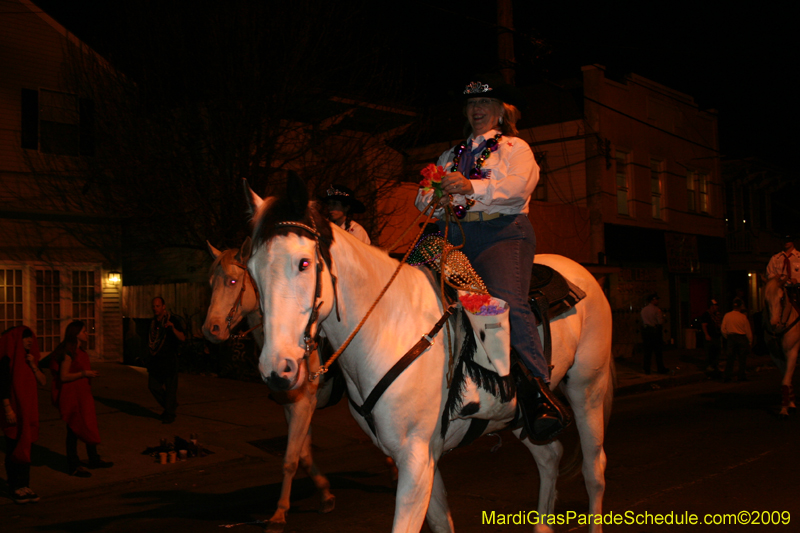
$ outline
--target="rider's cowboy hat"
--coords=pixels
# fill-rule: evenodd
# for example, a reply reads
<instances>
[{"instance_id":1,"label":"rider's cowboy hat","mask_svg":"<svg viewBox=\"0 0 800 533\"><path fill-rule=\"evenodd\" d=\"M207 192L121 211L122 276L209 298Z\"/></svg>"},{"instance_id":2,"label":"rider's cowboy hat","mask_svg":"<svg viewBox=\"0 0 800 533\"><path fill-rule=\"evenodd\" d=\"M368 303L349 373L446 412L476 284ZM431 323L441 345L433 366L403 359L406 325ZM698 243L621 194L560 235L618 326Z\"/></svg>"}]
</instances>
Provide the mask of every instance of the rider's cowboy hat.
<instances>
[{"instance_id":1,"label":"rider's cowboy hat","mask_svg":"<svg viewBox=\"0 0 800 533\"><path fill-rule=\"evenodd\" d=\"M525 106L525 98L521 91L516 87L505 82L501 76L497 74L484 74L475 76L464 85L459 96L465 104L468 99L485 97L497 99L514 106L521 111Z\"/></svg>"},{"instance_id":2,"label":"rider's cowboy hat","mask_svg":"<svg viewBox=\"0 0 800 533\"><path fill-rule=\"evenodd\" d=\"M365 212L366 208L364 204L355 198L354 192L350 188L337 184L333 184L327 189L325 194L318 197L322 202L333 201L338 201L345 205L349 205L351 214L356 214Z\"/></svg>"}]
</instances>

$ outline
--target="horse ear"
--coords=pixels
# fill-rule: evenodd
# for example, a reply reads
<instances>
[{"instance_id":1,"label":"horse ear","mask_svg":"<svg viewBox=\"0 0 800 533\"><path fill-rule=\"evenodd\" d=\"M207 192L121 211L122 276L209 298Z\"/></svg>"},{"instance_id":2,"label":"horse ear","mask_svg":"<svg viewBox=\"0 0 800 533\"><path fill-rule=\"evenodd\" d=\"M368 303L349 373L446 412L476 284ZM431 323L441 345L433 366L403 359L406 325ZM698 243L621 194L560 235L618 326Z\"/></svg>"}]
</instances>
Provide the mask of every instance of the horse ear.
<instances>
[{"instance_id":1,"label":"horse ear","mask_svg":"<svg viewBox=\"0 0 800 533\"><path fill-rule=\"evenodd\" d=\"M250 257L252 249L252 241L250 236L248 236L243 243L237 255L237 260L241 263L247 263Z\"/></svg>"},{"instance_id":2,"label":"horse ear","mask_svg":"<svg viewBox=\"0 0 800 533\"><path fill-rule=\"evenodd\" d=\"M287 182L287 196L291 204L292 211L298 219L304 217L308 207L309 197L306 185L296 172L289 170Z\"/></svg>"},{"instance_id":3,"label":"horse ear","mask_svg":"<svg viewBox=\"0 0 800 533\"><path fill-rule=\"evenodd\" d=\"M243 183L245 195L248 207L248 214L252 216L256 213L263 203L263 199L256 194L250 187L246 179L243 179Z\"/></svg>"},{"instance_id":4,"label":"horse ear","mask_svg":"<svg viewBox=\"0 0 800 533\"><path fill-rule=\"evenodd\" d=\"M223 253L217 249L207 240L206 242L210 253L215 260Z\"/></svg>"}]
</instances>

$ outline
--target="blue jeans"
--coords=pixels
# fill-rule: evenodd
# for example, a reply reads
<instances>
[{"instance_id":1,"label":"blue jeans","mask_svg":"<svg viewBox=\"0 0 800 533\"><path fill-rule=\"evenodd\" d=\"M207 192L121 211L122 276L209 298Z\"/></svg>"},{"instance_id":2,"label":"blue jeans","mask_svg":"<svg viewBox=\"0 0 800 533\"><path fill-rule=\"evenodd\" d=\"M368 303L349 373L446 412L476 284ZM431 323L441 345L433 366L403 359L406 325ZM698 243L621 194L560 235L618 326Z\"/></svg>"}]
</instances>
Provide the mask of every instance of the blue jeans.
<instances>
[{"instance_id":1,"label":"blue jeans","mask_svg":"<svg viewBox=\"0 0 800 533\"><path fill-rule=\"evenodd\" d=\"M541 343L536 326L535 318L528 301L533 260L535 255L536 238L527 214L503 216L489 221L462 222L461 226L466 234L466 242L461 250L471 262L474 269L480 275L491 295L506 301L510 306L511 344L527 368L535 375L549 382L549 369L544 357ZM447 240L456 245L461 244L463 240L457 224L451 222ZM445 222L439 221L440 230L444 231Z\"/></svg>"}]
</instances>

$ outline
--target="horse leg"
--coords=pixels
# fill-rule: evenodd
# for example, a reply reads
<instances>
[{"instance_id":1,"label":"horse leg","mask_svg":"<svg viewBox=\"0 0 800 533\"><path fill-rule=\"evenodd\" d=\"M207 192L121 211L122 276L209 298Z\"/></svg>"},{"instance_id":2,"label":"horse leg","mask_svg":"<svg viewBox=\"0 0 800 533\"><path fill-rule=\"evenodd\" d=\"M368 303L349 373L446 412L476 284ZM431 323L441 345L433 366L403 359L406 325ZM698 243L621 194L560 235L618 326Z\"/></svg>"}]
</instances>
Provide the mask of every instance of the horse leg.
<instances>
[{"instance_id":1,"label":"horse leg","mask_svg":"<svg viewBox=\"0 0 800 533\"><path fill-rule=\"evenodd\" d=\"M300 459L300 464L312 480L320 495L320 505L319 512L324 513L331 512L335 506L335 497L330 491L330 484L327 478L321 472L314 463L311 452L311 430L309 429L303 444Z\"/></svg>"},{"instance_id":2,"label":"horse leg","mask_svg":"<svg viewBox=\"0 0 800 533\"><path fill-rule=\"evenodd\" d=\"M798 352L798 346L795 346L786 352L786 370L782 382L782 402L780 414L782 418L788 417L790 411L796 410L795 397L792 382L797 360Z\"/></svg>"},{"instance_id":3,"label":"horse leg","mask_svg":"<svg viewBox=\"0 0 800 533\"><path fill-rule=\"evenodd\" d=\"M431 497L434 480L435 464L429 446L425 443L419 443L407 442L395 461L398 466L398 484L396 494L396 505L392 533L418 533L422 527Z\"/></svg>"},{"instance_id":4,"label":"horse leg","mask_svg":"<svg viewBox=\"0 0 800 533\"><path fill-rule=\"evenodd\" d=\"M437 466L434 472L434 478L431 496L426 518L427 524L433 533L454 533L454 528L452 518L447 501L447 495L440 471Z\"/></svg>"},{"instance_id":5,"label":"horse leg","mask_svg":"<svg viewBox=\"0 0 800 533\"><path fill-rule=\"evenodd\" d=\"M593 515L601 515L605 486L605 478L606 456L603 448L606 419L605 405L611 403L613 393L610 376L605 381L607 387L601 387L597 385L581 386L571 383L566 390L575 414L576 426L579 432L581 449L583 457L582 471L589 500L589 513ZM600 533L602 529L602 524L591 523L590 528L590 533ZM595 383L602 383L598 379ZM587 391L592 391L591 396Z\"/></svg>"},{"instance_id":6,"label":"horse leg","mask_svg":"<svg viewBox=\"0 0 800 533\"><path fill-rule=\"evenodd\" d=\"M536 462L539 473L539 496L537 510L540 520L547 522L545 516L553 514L557 495L556 486L559 463L564 450L560 441L556 440L546 445L535 445L527 438L521 441L531 452ZM545 523L541 523L534 526L534 533L552 533L553 529ZM519 438L521 430L514 430L515 435Z\"/></svg>"},{"instance_id":7,"label":"horse leg","mask_svg":"<svg viewBox=\"0 0 800 533\"><path fill-rule=\"evenodd\" d=\"M284 405L284 411L288 426L288 441L283 463L283 478L280 496L275 513L269 520L268 531L273 532L282 531L286 523L286 514L290 507L290 496L292 482L297 470L302 449L308 434L316 400L301 394L297 400Z\"/></svg>"}]
</instances>

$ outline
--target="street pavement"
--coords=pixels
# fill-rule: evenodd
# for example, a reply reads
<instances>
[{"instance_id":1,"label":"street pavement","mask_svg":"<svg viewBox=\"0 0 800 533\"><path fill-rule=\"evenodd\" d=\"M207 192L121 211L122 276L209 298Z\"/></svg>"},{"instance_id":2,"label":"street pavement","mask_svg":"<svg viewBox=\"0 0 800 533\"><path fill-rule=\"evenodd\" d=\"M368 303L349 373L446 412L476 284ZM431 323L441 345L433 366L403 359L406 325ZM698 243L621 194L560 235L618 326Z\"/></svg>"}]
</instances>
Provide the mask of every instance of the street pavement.
<instances>
[{"instance_id":1,"label":"street pavement","mask_svg":"<svg viewBox=\"0 0 800 533\"><path fill-rule=\"evenodd\" d=\"M234 470L250 460L264 473L263 483L279 483L281 476L281 453L285 445L286 426L282 408L268 398L269 391L265 385L219 378L213 375L181 374L178 393L179 405L177 420L167 426L159 420L160 409L148 391L146 370L117 363L97 363L92 366L101 373L92 383L102 441L99 450L103 459L114 462L113 468L93 470L91 478L68 477L65 450L65 425L50 401L49 385L39 389L40 415L40 437L32 451L31 487L41 496L40 509L50 498L63 499L84 491L88 494L114 490L119 484L133 484L148 479L164 482L183 473L229 467ZM359 463L372 456L376 465L383 465L383 457L350 416L345 400L337 405L317 412L313 423L315 459L321 464L344 468L358 468ZM663 355L671 373L644 375L641 371L641 357L616 361L617 396L637 394L712 379L703 371L704 363L701 351L669 350ZM200 445L208 451L207 455L163 465L143 451L159 445L162 439L173 440L175 435L188 440L193 433L198 435ZM753 374L772 367L767 357L750 357L747 370ZM20 510L9 498L0 498L0 516L11 516ZM85 447L79 442L79 452L85 460ZM2 479L0 488L5 494L7 487Z\"/></svg>"}]
</instances>

